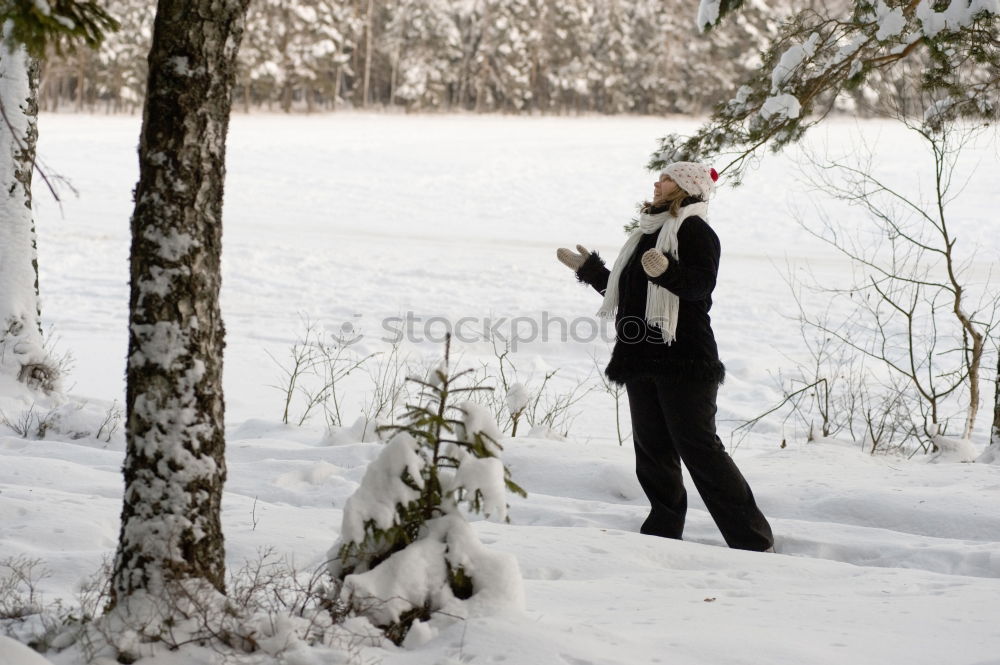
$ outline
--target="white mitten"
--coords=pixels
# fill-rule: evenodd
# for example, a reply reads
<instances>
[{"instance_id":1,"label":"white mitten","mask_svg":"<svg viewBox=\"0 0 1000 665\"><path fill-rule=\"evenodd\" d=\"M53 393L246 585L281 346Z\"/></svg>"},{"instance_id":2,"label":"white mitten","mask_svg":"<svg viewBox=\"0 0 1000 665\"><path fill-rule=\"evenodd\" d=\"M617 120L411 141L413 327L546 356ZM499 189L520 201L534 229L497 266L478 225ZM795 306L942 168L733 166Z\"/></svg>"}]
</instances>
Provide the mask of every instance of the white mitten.
<instances>
[{"instance_id":1,"label":"white mitten","mask_svg":"<svg viewBox=\"0 0 1000 665\"><path fill-rule=\"evenodd\" d=\"M657 277L663 274L667 269L669 265L669 259L659 250L655 248L651 248L644 253L641 258L641 263L644 270L649 277Z\"/></svg>"},{"instance_id":2,"label":"white mitten","mask_svg":"<svg viewBox=\"0 0 1000 665\"><path fill-rule=\"evenodd\" d=\"M557 259L572 270L577 271L584 264L591 254L586 248L579 244L575 246L580 253L578 254L569 249L561 248L557 249Z\"/></svg>"}]
</instances>

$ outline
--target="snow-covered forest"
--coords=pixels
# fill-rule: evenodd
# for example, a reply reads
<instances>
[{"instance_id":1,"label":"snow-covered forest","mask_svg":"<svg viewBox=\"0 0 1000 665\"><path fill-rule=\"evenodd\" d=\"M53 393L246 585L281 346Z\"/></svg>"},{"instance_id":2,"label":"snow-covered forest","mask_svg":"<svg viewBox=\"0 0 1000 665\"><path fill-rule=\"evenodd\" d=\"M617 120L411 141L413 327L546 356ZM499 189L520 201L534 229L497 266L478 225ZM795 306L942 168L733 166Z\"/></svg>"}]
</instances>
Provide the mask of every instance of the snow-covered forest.
<instances>
[{"instance_id":1,"label":"snow-covered forest","mask_svg":"<svg viewBox=\"0 0 1000 665\"><path fill-rule=\"evenodd\" d=\"M247 33L239 54L234 109L317 111L347 108L390 107L418 111L536 112L551 113L701 113L728 97L737 81L760 64L760 52L799 1L749 2L743 12L717 29L713 40L701 40L690 12L658 0L608 0L594 3L581 0L350 0L256 0L250 4ZM142 106L154 5L140 0L111 0L106 9L123 24L96 52L53 53L43 63L39 101L44 110L67 109L134 113ZM895 84L891 79L854 96L863 107L865 96Z\"/></svg>"},{"instance_id":2,"label":"snow-covered forest","mask_svg":"<svg viewBox=\"0 0 1000 665\"><path fill-rule=\"evenodd\" d=\"M996 665L1000 638L1000 253L995 175L1000 165L1000 0L705 0L677 5L649 0L357 0L341 3L234 0L158 0L156 8L122 0L13 1L3 6L0 70L0 665L450 665L823 664Z\"/></svg>"},{"instance_id":3,"label":"snow-covered forest","mask_svg":"<svg viewBox=\"0 0 1000 665\"><path fill-rule=\"evenodd\" d=\"M782 401L781 372L791 378L811 360L784 275L787 261L813 269L828 284L845 284L851 267L796 225L795 210L812 215L814 193L792 178L794 157L767 157L741 188L719 192L711 217L724 247L713 320L729 374L720 394L719 431L776 530L777 556L729 551L693 490L685 541L654 542L636 532L648 507L634 476L627 406L621 398L623 446L617 440L614 397L602 390L597 371L607 362L609 343L588 331L599 303L553 256L555 248L580 241L613 257L636 200L646 194L650 180L642 166L651 137L664 130L693 131L695 124L682 118L512 118L346 114L289 123L281 116L235 117L231 131L221 298L227 329L225 376L228 476L221 510L232 596L248 601L247 571L268 551L263 571L284 585L290 562L305 580L322 566L339 533L347 500L361 485L367 466L384 447L365 424L404 377L441 360L444 322L466 318L456 367L480 369L482 385L502 386L488 327L506 336L521 328L508 377L534 397L551 371L537 412L523 416L515 437L503 401L490 405L502 426L503 459L528 496L508 498L510 525L477 519L471 525L489 549L515 556L525 597L499 611L488 603L457 624L444 613L401 650L366 633L356 620L305 647L306 623L278 620L260 644L292 663L476 663L502 656L524 665L654 663L657 658L684 664L773 662L963 664L990 662L1000 641L994 618L1000 607L996 465L947 462L938 455L872 451L861 430L810 440L810 422L780 411L744 435L734 429ZM43 319L74 358L65 397L47 398L4 381L0 407L12 426L27 418L25 437L5 426L0 435L0 560L35 560L33 601L44 613L5 623L5 629L26 642L44 630L57 598L71 611L89 594L117 540L125 440L122 416L127 327L130 185L135 179L136 117L42 115L40 150L81 192L59 207L43 198L38 208ZM989 170L971 167L997 161L995 142L981 145L969 157L972 180L956 211L959 246L979 247L974 270L985 277L1000 256ZM322 365L302 376L283 425L288 369L307 318L325 335L351 340L337 367L378 354L336 384L343 397L319 405L298 425L325 378ZM813 137L818 145L882 145L882 169L904 184L926 157L917 141L889 122L839 119ZM396 356L383 321L405 320L407 310L419 318ZM984 413L973 441L978 455L988 440L991 372L984 382ZM550 430L539 424L573 390L586 393ZM221 663L192 644L174 656L178 663ZM80 651L48 648L45 657L60 665L84 663ZM579 336L561 339L560 321L579 322ZM385 162L393 162L392 192L385 192ZM807 310L822 313L826 299L813 296ZM551 318L547 340L530 332ZM466 150L475 140L488 160ZM385 207L407 211L386 218Z\"/></svg>"}]
</instances>

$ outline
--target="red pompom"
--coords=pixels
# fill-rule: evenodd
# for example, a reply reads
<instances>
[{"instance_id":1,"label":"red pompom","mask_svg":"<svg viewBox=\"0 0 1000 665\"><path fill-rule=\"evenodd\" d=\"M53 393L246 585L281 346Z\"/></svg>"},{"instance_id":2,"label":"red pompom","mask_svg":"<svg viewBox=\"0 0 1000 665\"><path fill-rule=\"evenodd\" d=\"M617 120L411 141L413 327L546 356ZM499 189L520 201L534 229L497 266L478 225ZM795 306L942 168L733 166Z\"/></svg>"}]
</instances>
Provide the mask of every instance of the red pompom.
<instances>
[{"instance_id":1,"label":"red pompom","mask_svg":"<svg viewBox=\"0 0 1000 665\"><path fill-rule=\"evenodd\" d=\"M717 182L719 177L719 175L717 171L713 168L711 168L710 171L710 176L713 181L713 182Z\"/></svg>"}]
</instances>

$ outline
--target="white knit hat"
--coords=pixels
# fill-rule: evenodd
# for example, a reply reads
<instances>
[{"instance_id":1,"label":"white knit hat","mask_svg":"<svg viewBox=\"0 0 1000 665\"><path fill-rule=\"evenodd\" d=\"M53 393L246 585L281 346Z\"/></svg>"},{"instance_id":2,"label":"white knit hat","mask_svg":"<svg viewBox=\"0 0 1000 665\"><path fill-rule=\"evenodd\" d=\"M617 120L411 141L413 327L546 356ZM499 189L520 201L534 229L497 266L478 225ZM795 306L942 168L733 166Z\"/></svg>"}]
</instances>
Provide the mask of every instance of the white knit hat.
<instances>
[{"instance_id":1,"label":"white knit hat","mask_svg":"<svg viewBox=\"0 0 1000 665\"><path fill-rule=\"evenodd\" d=\"M715 169L703 164L695 162L676 162L667 166L660 174L669 176L680 187L690 194L701 198L706 201L711 197L715 190L715 184L719 176Z\"/></svg>"}]
</instances>

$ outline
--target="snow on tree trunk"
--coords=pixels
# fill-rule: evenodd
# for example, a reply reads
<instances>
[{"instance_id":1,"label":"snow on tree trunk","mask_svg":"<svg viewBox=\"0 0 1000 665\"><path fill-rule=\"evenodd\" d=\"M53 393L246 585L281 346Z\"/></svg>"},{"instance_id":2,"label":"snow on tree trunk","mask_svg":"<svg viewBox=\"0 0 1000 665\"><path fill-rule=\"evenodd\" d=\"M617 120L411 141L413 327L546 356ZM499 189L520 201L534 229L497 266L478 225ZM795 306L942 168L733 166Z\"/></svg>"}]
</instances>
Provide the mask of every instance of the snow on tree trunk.
<instances>
[{"instance_id":1,"label":"snow on tree trunk","mask_svg":"<svg viewBox=\"0 0 1000 665\"><path fill-rule=\"evenodd\" d=\"M38 65L23 46L12 47L5 40L0 46L0 109L2 113L0 124L0 180L3 184L0 201L0 327L0 373L14 377L34 387L52 389L58 373L44 348L40 326L35 229L32 212L31 185L37 135L37 95Z\"/></svg>"},{"instance_id":2,"label":"snow on tree trunk","mask_svg":"<svg viewBox=\"0 0 1000 665\"><path fill-rule=\"evenodd\" d=\"M204 580L220 591L224 591L224 548L219 509L225 477L222 366L224 328L219 308L221 236L225 149L237 55L248 0L159 0L155 22L140 146L140 174L132 220L130 320L127 374L127 450L124 468L125 491L113 583L114 602L141 591L156 595L169 593L171 583L191 579Z\"/></svg>"}]
</instances>

